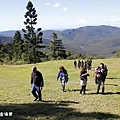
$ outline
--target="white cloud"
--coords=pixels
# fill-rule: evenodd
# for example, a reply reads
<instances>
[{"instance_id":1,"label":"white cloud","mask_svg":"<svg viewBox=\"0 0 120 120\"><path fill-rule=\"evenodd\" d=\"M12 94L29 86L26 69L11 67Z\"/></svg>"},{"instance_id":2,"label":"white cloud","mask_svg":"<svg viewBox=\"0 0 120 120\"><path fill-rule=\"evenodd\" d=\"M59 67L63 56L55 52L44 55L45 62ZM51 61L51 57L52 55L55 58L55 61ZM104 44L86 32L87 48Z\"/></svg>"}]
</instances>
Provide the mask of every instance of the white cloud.
<instances>
[{"instance_id":1,"label":"white cloud","mask_svg":"<svg viewBox=\"0 0 120 120\"><path fill-rule=\"evenodd\" d=\"M65 26L65 24L63 23L59 23L60 28L61 27Z\"/></svg>"},{"instance_id":2,"label":"white cloud","mask_svg":"<svg viewBox=\"0 0 120 120\"><path fill-rule=\"evenodd\" d=\"M120 22L120 19L112 19L109 21L114 23L115 22Z\"/></svg>"},{"instance_id":3,"label":"white cloud","mask_svg":"<svg viewBox=\"0 0 120 120\"><path fill-rule=\"evenodd\" d=\"M51 6L52 4L48 2L44 4L47 6Z\"/></svg>"},{"instance_id":4,"label":"white cloud","mask_svg":"<svg viewBox=\"0 0 120 120\"><path fill-rule=\"evenodd\" d=\"M98 25L99 23L99 21L95 19L90 19L84 18L80 18L79 20L78 18L74 24L74 26L78 27L81 26L85 26L94 25Z\"/></svg>"},{"instance_id":5,"label":"white cloud","mask_svg":"<svg viewBox=\"0 0 120 120\"><path fill-rule=\"evenodd\" d=\"M77 22L77 24L84 24L85 25L89 23L89 20L87 19L81 18L83 19L78 19Z\"/></svg>"},{"instance_id":6,"label":"white cloud","mask_svg":"<svg viewBox=\"0 0 120 120\"><path fill-rule=\"evenodd\" d=\"M114 19L114 18L110 20L104 22L104 24L107 24L113 26L120 26L120 19Z\"/></svg>"},{"instance_id":7,"label":"white cloud","mask_svg":"<svg viewBox=\"0 0 120 120\"><path fill-rule=\"evenodd\" d=\"M63 11L68 11L68 8L67 7L63 7Z\"/></svg>"},{"instance_id":8,"label":"white cloud","mask_svg":"<svg viewBox=\"0 0 120 120\"><path fill-rule=\"evenodd\" d=\"M60 7L60 3L56 3L52 6L56 8Z\"/></svg>"}]
</instances>

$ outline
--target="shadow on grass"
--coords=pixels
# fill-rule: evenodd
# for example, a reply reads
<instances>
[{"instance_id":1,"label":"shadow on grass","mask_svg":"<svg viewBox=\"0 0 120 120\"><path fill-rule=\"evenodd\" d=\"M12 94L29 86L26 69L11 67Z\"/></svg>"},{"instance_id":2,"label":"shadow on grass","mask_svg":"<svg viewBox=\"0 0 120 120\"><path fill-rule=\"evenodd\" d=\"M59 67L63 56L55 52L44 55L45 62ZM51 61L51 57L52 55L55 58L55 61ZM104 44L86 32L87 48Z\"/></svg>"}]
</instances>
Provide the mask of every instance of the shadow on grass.
<instances>
[{"instance_id":1,"label":"shadow on grass","mask_svg":"<svg viewBox=\"0 0 120 120\"><path fill-rule=\"evenodd\" d=\"M81 104L73 101L63 101L53 102L55 101L48 102L50 101L41 102L35 101L37 102L26 104L9 104L1 106L0 107L0 111L3 112L9 112L9 111L13 112L13 116L11 117L2 117L4 120L8 119L7 120L11 119L12 120L24 120L28 119L31 120L35 119L40 120L58 120L89 120L96 119L94 120L113 119L119 119L120 117L119 115L111 114L110 113L96 112L82 113L77 111L73 108L69 108L68 105L71 104ZM1 119L1 116L0 118Z\"/></svg>"},{"instance_id":2,"label":"shadow on grass","mask_svg":"<svg viewBox=\"0 0 120 120\"><path fill-rule=\"evenodd\" d=\"M52 103L62 105L62 103L65 107L65 105L68 106L70 104L79 104L79 102L71 101L48 101L44 100L41 102L46 103Z\"/></svg>"},{"instance_id":3,"label":"shadow on grass","mask_svg":"<svg viewBox=\"0 0 120 120\"><path fill-rule=\"evenodd\" d=\"M65 92L80 92L81 87L80 89L75 89L67 90L66 88ZM86 91L89 91L89 89L86 89Z\"/></svg>"},{"instance_id":4,"label":"shadow on grass","mask_svg":"<svg viewBox=\"0 0 120 120\"><path fill-rule=\"evenodd\" d=\"M111 95L116 94L120 94L120 92L112 93L114 92L107 92L103 94L106 95Z\"/></svg>"},{"instance_id":5,"label":"shadow on grass","mask_svg":"<svg viewBox=\"0 0 120 120\"><path fill-rule=\"evenodd\" d=\"M66 88L65 92L73 92L80 91L80 89L75 89L67 90Z\"/></svg>"},{"instance_id":6,"label":"shadow on grass","mask_svg":"<svg viewBox=\"0 0 120 120\"><path fill-rule=\"evenodd\" d=\"M116 94L120 94L120 92L114 92L116 93L110 92L105 92L104 94L100 93L98 94L105 95L111 95ZM97 93L88 93L85 95L97 95Z\"/></svg>"},{"instance_id":7,"label":"shadow on grass","mask_svg":"<svg viewBox=\"0 0 120 120\"><path fill-rule=\"evenodd\" d=\"M112 79L110 80L116 79L120 79L120 78L105 78L108 79Z\"/></svg>"},{"instance_id":8,"label":"shadow on grass","mask_svg":"<svg viewBox=\"0 0 120 120\"><path fill-rule=\"evenodd\" d=\"M116 84L104 84L106 85L115 86L119 86Z\"/></svg>"}]
</instances>

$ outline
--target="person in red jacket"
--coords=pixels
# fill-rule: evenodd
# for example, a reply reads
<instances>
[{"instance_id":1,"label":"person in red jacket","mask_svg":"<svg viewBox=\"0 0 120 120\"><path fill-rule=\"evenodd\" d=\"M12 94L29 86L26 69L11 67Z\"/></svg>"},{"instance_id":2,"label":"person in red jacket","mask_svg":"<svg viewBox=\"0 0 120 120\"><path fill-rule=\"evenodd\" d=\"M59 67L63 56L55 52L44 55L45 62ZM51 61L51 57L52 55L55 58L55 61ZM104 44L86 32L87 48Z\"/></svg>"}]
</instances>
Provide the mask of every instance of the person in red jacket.
<instances>
[{"instance_id":1,"label":"person in red jacket","mask_svg":"<svg viewBox=\"0 0 120 120\"><path fill-rule=\"evenodd\" d=\"M44 85L43 77L41 73L41 72L38 71L36 67L34 67L32 68L31 79L31 91L34 97L35 97L34 101L36 101L38 98L40 102L41 100L42 102L42 96L41 91ZM38 94L36 94L37 91Z\"/></svg>"}]
</instances>

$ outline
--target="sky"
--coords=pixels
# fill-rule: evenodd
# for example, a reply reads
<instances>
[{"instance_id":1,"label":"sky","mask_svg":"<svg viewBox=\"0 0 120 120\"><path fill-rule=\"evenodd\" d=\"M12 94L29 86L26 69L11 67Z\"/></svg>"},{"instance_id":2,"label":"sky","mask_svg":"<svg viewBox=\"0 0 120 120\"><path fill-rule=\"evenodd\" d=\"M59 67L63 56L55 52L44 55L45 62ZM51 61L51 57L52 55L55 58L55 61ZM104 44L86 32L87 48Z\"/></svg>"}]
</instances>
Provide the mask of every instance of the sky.
<instances>
[{"instance_id":1,"label":"sky","mask_svg":"<svg viewBox=\"0 0 120 120\"><path fill-rule=\"evenodd\" d=\"M31 0L32 3L35 8L38 15L37 25L34 27L36 28L40 27L42 30L46 30L53 29L51 30L69 29L82 27L87 26L91 26L108 25L113 26L120 27L120 0ZM16 30L20 30L25 27L24 23L23 23L25 20L24 16L27 10L26 7L29 0L0 0L0 31Z\"/></svg>"}]
</instances>

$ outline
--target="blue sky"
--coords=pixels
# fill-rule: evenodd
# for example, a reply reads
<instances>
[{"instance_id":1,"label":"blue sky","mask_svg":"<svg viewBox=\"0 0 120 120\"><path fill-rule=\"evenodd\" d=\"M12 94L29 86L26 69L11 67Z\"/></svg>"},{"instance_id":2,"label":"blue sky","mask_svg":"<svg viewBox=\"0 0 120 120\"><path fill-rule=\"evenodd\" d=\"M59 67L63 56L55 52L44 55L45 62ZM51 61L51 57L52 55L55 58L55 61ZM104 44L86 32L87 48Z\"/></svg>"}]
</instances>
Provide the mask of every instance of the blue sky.
<instances>
[{"instance_id":1,"label":"blue sky","mask_svg":"<svg viewBox=\"0 0 120 120\"><path fill-rule=\"evenodd\" d=\"M108 25L120 27L120 0L31 0L37 12L38 16L37 25L35 26L36 28L40 27L44 30L49 29L61 29L76 28L85 26L89 26ZM26 6L29 0L1 0L0 3L0 31L13 30L20 30L23 28L25 28L25 25L23 23L24 19L25 20L24 16L26 11Z\"/></svg>"}]
</instances>

